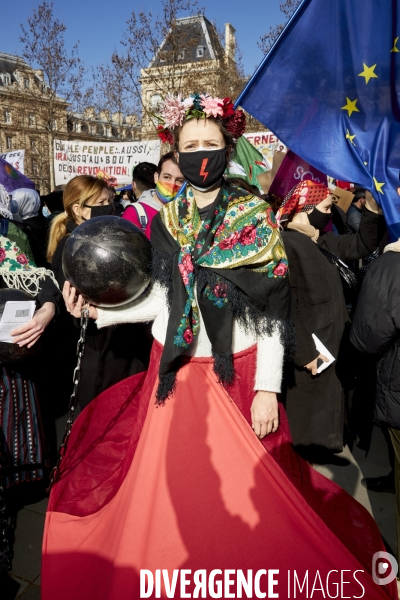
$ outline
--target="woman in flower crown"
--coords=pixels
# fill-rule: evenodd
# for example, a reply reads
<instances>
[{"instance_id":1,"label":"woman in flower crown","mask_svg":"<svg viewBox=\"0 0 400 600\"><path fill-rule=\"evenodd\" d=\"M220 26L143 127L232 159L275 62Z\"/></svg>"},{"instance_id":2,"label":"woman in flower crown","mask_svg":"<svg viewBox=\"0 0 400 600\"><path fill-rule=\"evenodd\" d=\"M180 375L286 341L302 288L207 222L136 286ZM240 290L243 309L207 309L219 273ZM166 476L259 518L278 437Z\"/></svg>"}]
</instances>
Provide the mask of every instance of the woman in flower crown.
<instances>
[{"instance_id":1,"label":"woman in flower crown","mask_svg":"<svg viewBox=\"0 0 400 600\"><path fill-rule=\"evenodd\" d=\"M224 170L237 138L244 131L244 114L229 100L196 95L184 100L170 96L164 101L162 135L172 138L181 170L188 182L185 192L163 207L152 223L151 239L154 251L154 282L150 291L130 305L112 310L90 309L90 314L100 328L122 322L154 320L152 359L147 374L136 375L98 396L80 415L73 428L59 478L51 493L43 546L42 597L61 600L115 600L144 597L238 597L245 584L247 597L265 597L268 584L265 568L278 569L281 575L272 591L287 598L287 569L296 569L303 579L309 568L319 569L325 576L334 569L369 570L372 554L383 547L377 528L361 506L294 454L283 408L278 407L284 351L291 352L292 332L288 320L289 306L287 260L273 214L267 203L224 180ZM67 310L79 316L83 298L75 299L75 290L67 284L64 289ZM386 598L386 593L374 585L369 574L361 580L369 598ZM345 590L360 596L361 588L353 579ZM353 518L359 525L356 538L349 523Z\"/></svg>"}]
</instances>

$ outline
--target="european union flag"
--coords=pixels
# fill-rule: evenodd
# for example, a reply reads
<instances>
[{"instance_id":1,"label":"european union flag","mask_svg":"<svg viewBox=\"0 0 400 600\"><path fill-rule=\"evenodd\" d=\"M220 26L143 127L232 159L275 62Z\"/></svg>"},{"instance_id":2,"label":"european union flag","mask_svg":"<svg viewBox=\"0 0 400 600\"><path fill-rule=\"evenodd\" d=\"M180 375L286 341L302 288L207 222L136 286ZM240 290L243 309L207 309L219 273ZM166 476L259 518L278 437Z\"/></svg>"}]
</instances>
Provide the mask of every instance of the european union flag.
<instances>
[{"instance_id":1,"label":"european union flag","mask_svg":"<svg viewBox=\"0 0 400 600\"><path fill-rule=\"evenodd\" d=\"M370 190L382 208L391 233L396 239L400 237L400 199L398 195L400 164L400 110L399 105L400 31L400 0L304 0L276 44L265 58L236 102L265 125L293 151L321 171L339 179L355 182Z\"/></svg>"}]
</instances>

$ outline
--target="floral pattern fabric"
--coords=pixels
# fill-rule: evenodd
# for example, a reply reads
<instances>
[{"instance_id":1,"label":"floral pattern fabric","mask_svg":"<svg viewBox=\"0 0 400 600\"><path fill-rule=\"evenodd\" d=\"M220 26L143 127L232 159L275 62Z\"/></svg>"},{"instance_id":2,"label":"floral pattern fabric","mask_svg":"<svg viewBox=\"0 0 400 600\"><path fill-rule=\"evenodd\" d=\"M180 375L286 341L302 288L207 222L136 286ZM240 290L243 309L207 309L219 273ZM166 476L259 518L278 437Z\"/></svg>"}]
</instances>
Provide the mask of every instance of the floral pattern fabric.
<instances>
[{"instance_id":1,"label":"floral pattern fabric","mask_svg":"<svg viewBox=\"0 0 400 600\"><path fill-rule=\"evenodd\" d=\"M154 279L166 288L170 312L165 345L160 365L157 398L161 404L173 392L182 354L188 350L198 334L200 312L211 344L214 361L214 369L220 382L227 385L233 383L235 375L232 358L232 341L233 319L237 319L257 335L270 335L274 330L280 333L284 344L292 338L289 319L288 263L277 224L269 204L225 180L213 203L208 208L203 222L200 217L192 188L187 186L186 193L163 207L152 223L151 240L154 252Z\"/></svg>"},{"instance_id":2,"label":"floral pattern fabric","mask_svg":"<svg viewBox=\"0 0 400 600\"><path fill-rule=\"evenodd\" d=\"M9 239L3 236L0 236L0 272L2 271L11 272L20 270L25 271L29 271L36 268L35 264L29 260L29 258Z\"/></svg>"},{"instance_id":3,"label":"floral pattern fabric","mask_svg":"<svg viewBox=\"0 0 400 600\"><path fill-rule=\"evenodd\" d=\"M186 350L198 333L199 317L195 294L194 261L198 267L222 269L233 269L245 266L270 278L286 278L288 270L288 263L273 211L266 202L238 188L223 188L221 202L212 205L206 218L202 223L197 207L192 187L188 186L186 196L165 206L161 212L161 218L170 233L181 245L178 260L178 266L187 295L184 311L174 339L174 344ZM212 288L207 285L204 291L206 298L219 308L223 308L227 302L226 285L219 278L219 283Z\"/></svg>"}]
</instances>

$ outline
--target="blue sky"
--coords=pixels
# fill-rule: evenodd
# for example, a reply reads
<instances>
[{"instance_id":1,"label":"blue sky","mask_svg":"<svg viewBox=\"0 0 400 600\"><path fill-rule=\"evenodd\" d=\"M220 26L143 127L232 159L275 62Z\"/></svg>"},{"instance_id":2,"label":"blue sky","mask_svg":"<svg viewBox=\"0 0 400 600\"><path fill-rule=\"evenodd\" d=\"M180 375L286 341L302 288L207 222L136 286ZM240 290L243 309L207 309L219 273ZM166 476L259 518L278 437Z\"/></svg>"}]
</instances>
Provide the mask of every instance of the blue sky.
<instances>
[{"instance_id":1,"label":"blue sky","mask_svg":"<svg viewBox=\"0 0 400 600\"><path fill-rule=\"evenodd\" d=\"M160 0L132 0L54 0L54 14L67 26L66 43L69 48L79 40L80 56L87 66L95 66L108 61L113 51L121 49L120 39L123 39L125 24L132 11L149 10L157 14L160 9ZM199 0L199 5L205 7L205 14L208 19L216 21L219 28L223 28L225 22L229 22L235 27L237 40L243 55L243 61L246 74L251 75L263 58L257 42L261 36L269 31L270 26L283 21L284 15L278 10L282 0L253 0L248 3L242 0ZM39 4L39 0L21 0L15 4L9 1L3 3L1 11L2 30L0 40L0 51L15 54L21 53L19 38L21 22L26 23L28 17Z\"/></svg>"}]
</instances>

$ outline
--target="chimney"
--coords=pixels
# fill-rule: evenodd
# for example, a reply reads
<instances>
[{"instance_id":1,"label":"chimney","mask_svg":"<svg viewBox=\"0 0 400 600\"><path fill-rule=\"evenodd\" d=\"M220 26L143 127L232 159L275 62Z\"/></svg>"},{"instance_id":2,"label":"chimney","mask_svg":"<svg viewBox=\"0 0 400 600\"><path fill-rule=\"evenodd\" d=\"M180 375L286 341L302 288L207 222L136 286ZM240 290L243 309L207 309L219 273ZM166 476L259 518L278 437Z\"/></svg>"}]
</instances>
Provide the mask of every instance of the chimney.
<instances>
[{"instance_id":1,"label":"chimney","mask_svg":"<svg viewBox=\"0 0 400 600\"><path fill-rule=\"evenodd\" d=\"M235 33L236 30L234 28L230 23L225 23L225 57L229 59L235 60L235 48L236 44Z\"/></svg>"}]
</instances>

